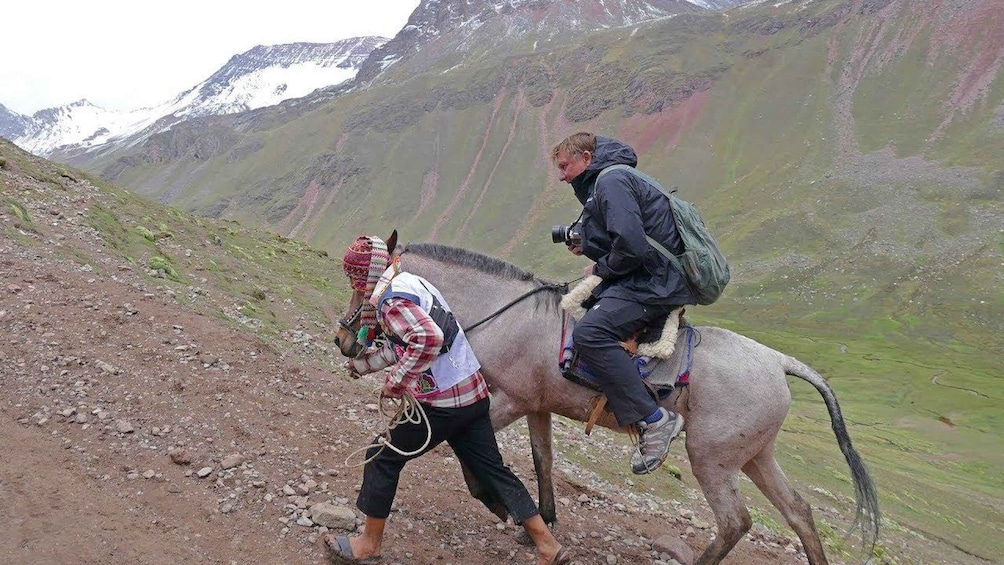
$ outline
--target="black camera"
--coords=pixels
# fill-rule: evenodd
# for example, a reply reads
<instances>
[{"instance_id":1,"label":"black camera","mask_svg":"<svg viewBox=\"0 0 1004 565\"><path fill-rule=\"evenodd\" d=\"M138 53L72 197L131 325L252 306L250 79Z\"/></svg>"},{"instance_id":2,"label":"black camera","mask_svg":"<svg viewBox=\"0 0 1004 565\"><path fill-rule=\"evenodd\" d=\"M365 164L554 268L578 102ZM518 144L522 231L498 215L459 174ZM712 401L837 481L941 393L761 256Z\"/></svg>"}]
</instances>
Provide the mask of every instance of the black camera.
<instances>
[{"instance_id":1,"label":"black camera","mask_svg":"<svg viewBox=\"0 0 1004 565\"><path fill-rule=\"evenodd\" d=\"M552 243L562 243L572 247L577 247L581 245L581 234L578 224L570 226L562 225L552 226L551 231Z\"/></svg>"}]
</instances>

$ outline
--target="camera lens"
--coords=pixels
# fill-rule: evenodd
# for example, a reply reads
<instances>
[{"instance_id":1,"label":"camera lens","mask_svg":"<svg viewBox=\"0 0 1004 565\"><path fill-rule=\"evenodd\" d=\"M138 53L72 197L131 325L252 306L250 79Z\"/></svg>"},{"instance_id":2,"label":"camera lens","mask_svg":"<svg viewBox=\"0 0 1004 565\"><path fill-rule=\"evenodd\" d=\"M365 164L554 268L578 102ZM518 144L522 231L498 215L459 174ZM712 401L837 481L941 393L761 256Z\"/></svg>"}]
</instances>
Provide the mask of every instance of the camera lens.
<instances>
[{"instance_id":1,"label":"camera lens","mask_svg":"<svg viewBox=\"0 0 1004 565\"><path fill-rule=\"evenodd\" d=\"M551 227L551 235L553 243L565 243L567 239L568 226L560 225L556 225Z\"/></svg>"}]
</instances>

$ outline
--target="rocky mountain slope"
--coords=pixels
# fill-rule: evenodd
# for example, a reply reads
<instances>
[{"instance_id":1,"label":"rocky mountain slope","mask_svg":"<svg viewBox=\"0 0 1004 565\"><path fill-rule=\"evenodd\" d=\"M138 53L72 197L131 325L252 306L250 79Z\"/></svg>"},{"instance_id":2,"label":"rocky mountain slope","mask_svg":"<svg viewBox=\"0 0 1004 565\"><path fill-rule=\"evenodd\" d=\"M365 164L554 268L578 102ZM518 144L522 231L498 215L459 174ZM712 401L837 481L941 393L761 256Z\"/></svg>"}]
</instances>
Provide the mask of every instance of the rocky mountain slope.
<instances>
[{"instance_id":1,"label":"rocky mountain slope","mask_svg":"<svg viewBox=\"0 0 1004 565\"><path fill-rule=\"evenodd\" d=\"M327 563L319 536L328 530L355 531L360 518L352 505L362 470L344 464L356 449L366 445L385 422L375 409L374 379L349 380L328 344L345 282L334 259L299 242L229 222L199 219L139 198L67 167L35 158L0 140L0 373L0 437L5 448L0 468L0 515L6 534L0 537L0 561L7 563ZM668 550L682 557L708 543L712 529L707 512L694 490L667 474L624 480L629 451L625 440L602 432L587 439L578 424L557 423L560 508L559 541L574 548L575 564L670 563ZM390 522L385 550L387 563L528 563L532 556L513 541L514 525L500 523L465 494L459 467L448 448L440 448L408 466ZM731 555L736 564L767 565L804 563L796 543L761 524ZM505 457L533 489L528 441L518 427L499 435ZM620 474L603 470L607 460L619 462ZM823 507L819 515L843 519Z\"/></svg>"},{"instance_id":2,"label":"rocky mountain slope","mask_svg":"<svg viewBox=\"0 0 1004 565\"><path fill-rule=\"evenodd\" d=\"M371 51L386 42L386 38L360 37L327 44L299 43L257 47L235 56L209 78L171 100L155 107L121 111L106 110L83 100L59 107L42 110L31 116L22 116L5 109L0 110L0 134L35 154L48 155L58 151L64 155L92 151L107 151L135 145L154 133L165 130L179 122L198 117L237 113L277 104L285 100L302 97L317 89L340 84L352 78Z\"/></svg>"},{"instance_id":3,"label":"rocky mountain slope","mask_svg":"<svg viewBox=\"0 0 1004 565\"><path fill-rule=\"evenodd\" d=\"M574 2L547 0L509 0L502 2L487 2L483 0L433 0L422 2L412 14L404 28L390 41L375 51L359 70L358 83L369 84L392 65L406 66L407 70L395 69L397 80L405 73L419 73L436 68L443 70L457 64L473 65L486 59L494 59L500 54L547 49L551 44L569 39L580 33L625 26L668 17L678 14L696 12L699 8L696 4L683 0L593 0Z\"/></svg>"}]
</instances>

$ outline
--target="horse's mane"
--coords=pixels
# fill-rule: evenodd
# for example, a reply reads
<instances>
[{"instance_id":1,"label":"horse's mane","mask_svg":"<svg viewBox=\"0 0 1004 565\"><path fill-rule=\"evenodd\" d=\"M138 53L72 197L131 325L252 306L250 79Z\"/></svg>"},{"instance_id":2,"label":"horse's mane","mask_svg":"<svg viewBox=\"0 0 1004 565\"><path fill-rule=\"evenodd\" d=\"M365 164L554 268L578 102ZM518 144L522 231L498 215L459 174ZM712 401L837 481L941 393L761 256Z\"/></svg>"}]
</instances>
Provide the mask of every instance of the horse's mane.
<instances>
[{"instance_id":1,"label":"horse's mane","mask_svg":"<svg viewBox=\"0 0 1004 565\"><path fill-rule=\"evenodd\" d=\"M467 249L432 243L410 243L404 248L404 253L413 253L417 255L473 269L502 278L524 281L533 281L537 280L534 274L500 259L473 251Z\"/></svg>"},{"instance_id":2,"label":"horse's mane","mask_svg":"<svg viewBox=\"0 0 1004 565\"><path fill-rule=\"evenodd\" d=\"M538 306L543 302L548 309L553 308L560 311L560 301L563 294L567 289L562 290L561 286L538 278L532 273L500 259L473 251L467 249L432 243L408 243L402 253L412 253L427 258L477 270L484 273L508 280L515 280L533 283L547 298L542 301L538 299L542 296L537 294L537 302Z\"/></svg>"}]
</instances>

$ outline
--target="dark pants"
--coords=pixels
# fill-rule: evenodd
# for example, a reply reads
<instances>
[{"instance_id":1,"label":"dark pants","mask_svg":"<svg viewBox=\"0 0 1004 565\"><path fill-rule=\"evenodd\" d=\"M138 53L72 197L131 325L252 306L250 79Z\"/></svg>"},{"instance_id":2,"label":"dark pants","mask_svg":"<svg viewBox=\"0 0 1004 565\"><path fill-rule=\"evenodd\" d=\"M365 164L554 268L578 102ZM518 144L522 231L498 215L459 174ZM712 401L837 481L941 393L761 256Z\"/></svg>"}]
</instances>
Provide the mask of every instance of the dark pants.
<instances>
[{"instance_id":1,"label":"dark pants","mask_svg":"<svg viewBox=\"0 0 1004 565\"><path fill-rule=\"evenodd\" d=\"M384 519L389 515L403 467L409 461L429 451L444 441L450 445L456 455L486 487L496 492L517 524L539 513L536 505L523 484L503 463L489 416L490 399L484 399L470 406L458 408L440 408L422 405L432 427L432 437L428 446L421 454L405 457L388 448L384 449L377 458L365 465L362 485L357 500L357 507L368 517ZM425 424L405 423L391 430L390 442L403 451L414 451L424 443L428 433ZM367 458L372 457L378 448L374 447L366 452ZM430 484L422 479L421 484Z\"/></svg>"},{"instance_id":2,"label":"dark pants","mask_svg":"<svg viewBox=\"0 0 1004 565\"><path fill-rule=\"evenodd\" d=\"M581 358L597 378L619 425L624 426L636 423L655 412L658 407L644 385L634 361L618 342L623 341L659 317L668 313L677 306L657 306L645 305L622 299L609 297L600 299L575 326L573 333L574 344Z\"/></svg>"}]
</instances>

